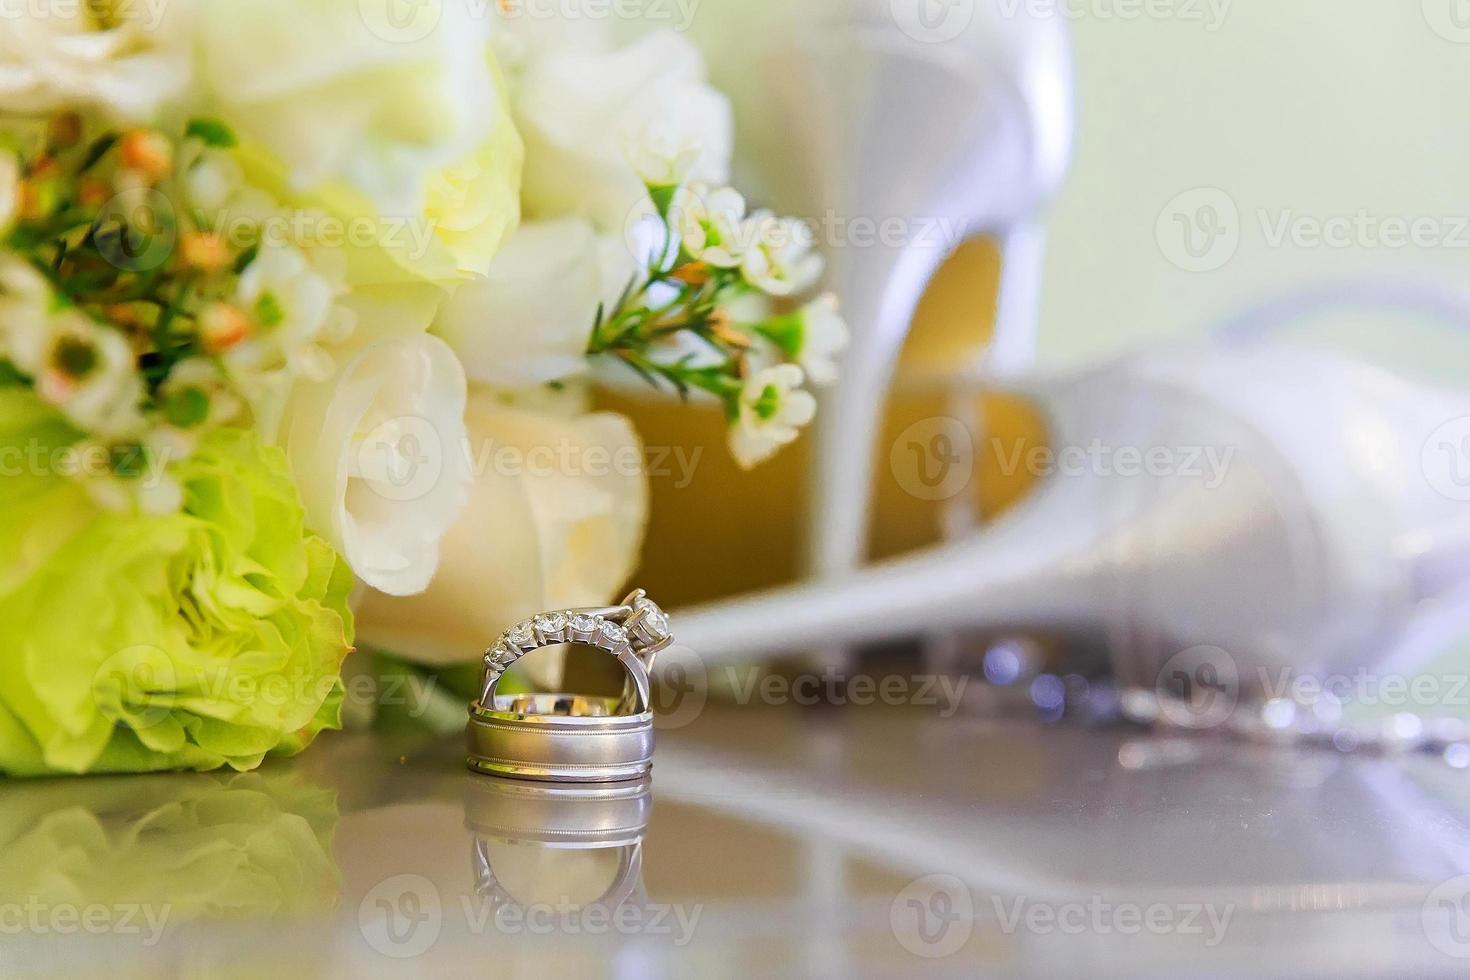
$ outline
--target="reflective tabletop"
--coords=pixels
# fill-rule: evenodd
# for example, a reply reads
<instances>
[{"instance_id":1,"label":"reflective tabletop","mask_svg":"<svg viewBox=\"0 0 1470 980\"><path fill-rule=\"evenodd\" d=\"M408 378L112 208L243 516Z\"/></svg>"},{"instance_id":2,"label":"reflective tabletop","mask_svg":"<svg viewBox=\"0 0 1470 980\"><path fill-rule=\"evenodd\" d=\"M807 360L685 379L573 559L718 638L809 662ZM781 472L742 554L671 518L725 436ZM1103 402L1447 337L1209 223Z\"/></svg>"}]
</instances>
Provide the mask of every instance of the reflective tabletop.
<instances>
[{"instance_id":1,"label":"reflective tabletop","mask_svg":"<svg viewBox=\"0 0 1470 980\"><path fill-rule=\"evenodd\" d=\"M323 738L305 756L241 775L184 775L13 783L0 789L0 975L567 977L802 976L1453 976L1470 962L1470 777L1435 759L1370 757L1148 736L1136 731L944 718L904 708L820 711L708 709L691 725L661 733L652 781L589 789L506 782L466 772L460 738L348 733Z\"/></svg>"}]
</instances>

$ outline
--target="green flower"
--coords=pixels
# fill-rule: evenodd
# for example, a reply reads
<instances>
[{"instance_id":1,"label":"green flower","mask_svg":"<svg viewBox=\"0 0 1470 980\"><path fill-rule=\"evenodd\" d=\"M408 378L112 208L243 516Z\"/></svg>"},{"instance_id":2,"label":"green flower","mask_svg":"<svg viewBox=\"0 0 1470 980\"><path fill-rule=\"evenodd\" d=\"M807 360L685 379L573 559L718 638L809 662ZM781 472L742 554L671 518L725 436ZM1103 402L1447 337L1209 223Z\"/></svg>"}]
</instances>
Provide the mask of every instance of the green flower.
<instances>
[{"instance_id":1,"label":"green flower","mask_svg":"<svg viewBox=\"0 0 1470 980\"><path fill-rule=\"evenodd\" d=\"M33 781L9 787L0 821L0 903L22 910L96 907L137 909L128 928L151 946L162 932L195 919L266 917L315 913L332 907L340 893L340 877L329 851L339 817L335 793L286 776L254 773L223 776L199 775Z\"/></svg>"},{"instance_id":2,"label":"green flower","mask_svg":"<svg viewBox=\"0 0 1470 980\"><path fill-rule=\"evenodd\" d=\"M92 503L80 481L66 474L79 463L67 455L80 436L28 391L0 388L0 759L0 771L14 775L256 767L267 754L294 754L324 728L337 727L342 699L340 666L351 645L350 572L327 544L304 528L302 508L281 453L244 430L221 429L205 437L193 455L168 467L185 492L182 512L158 516L104 511Z\"/></svg>"}]
</instances>

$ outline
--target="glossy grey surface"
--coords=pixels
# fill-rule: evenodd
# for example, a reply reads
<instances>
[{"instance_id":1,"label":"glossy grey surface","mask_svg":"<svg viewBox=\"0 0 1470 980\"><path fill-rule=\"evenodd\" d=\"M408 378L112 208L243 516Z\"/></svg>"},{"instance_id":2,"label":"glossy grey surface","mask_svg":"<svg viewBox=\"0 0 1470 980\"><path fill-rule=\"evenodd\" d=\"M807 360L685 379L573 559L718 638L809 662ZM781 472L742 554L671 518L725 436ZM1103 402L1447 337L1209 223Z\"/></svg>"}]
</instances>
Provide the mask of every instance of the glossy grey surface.
<instances>
[{"instance_id":1,"label":"glossy grey surface","mask_svg":"<svg viewBox=\"0 0 1470 980\"><path fill-rule=\"evenodd\" d=\"M800 714L769 709L707 709L687 728L661 732L651 797L624 789L605 801L572 792L556 799L466 773L460 740L354 734L324 738L303 757L248 776L177 776L9 784L1 802L0 974L206 976L658 977L671 976L1452 976L1470 967L1470 863L1470 777L1430 758L1378 759L948 718L897 709Z\"/></svg>"}]
</instances>

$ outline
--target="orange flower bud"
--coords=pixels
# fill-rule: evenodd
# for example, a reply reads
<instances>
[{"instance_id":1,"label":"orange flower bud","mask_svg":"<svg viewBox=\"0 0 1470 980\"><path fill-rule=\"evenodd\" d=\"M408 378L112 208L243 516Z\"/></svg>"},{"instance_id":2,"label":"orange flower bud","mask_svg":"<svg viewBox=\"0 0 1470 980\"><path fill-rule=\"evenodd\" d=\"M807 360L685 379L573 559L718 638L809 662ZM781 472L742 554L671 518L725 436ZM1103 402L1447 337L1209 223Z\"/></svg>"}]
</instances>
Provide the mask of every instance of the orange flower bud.
<instances>
[{"instance_id":1,"label":"orange flower bud","mask_svg":"<svg viewBox=\"0 0 1470 980\"><path fill-rule=\"evenodd\" d=\"M725 311L718 311L710 318L709 329L712 335L728 346L738 350L747 350L753 346L753 341L750 336L734 326Z\"/></svg>"},{"instance_id":2,"label":"orange flower bud","mask_svg":"<svg viewBox=\"0 0 1470 980\"><path fill-rule=\"evenodd\" d=\"M137 317L133 306L126 303L110 304L103 310L108 321L122 328L129 328L136 324Z\"/></svg>"},{"instance_id":3,"label":"orange flower bud","mask_svg":"<svg viewBox=\"0 0 1470 980\"><path fill-rule=\"evenodd\" d=\"M156 184L167 176L171 169L173 153L171 144L158 132L147 130L133 130L123 135L119 145L120 158L124 167L140 175L147 183Z\"/></svg>"},{"instance_id":4,"label":"orange flower bud","mask_svg":"<svg viewBox=\"0 0 1470 980\"><path fill-rule=\"evenodd\" d=\"M216 302L204 310L198 320L201 337L206 350L214 354L222 353L247 339L251 331L251 324L245 313L233 305Z\"/></svg>"},{"instance_id":5,"label":"orange flower bud","mask_svg":"<svg viewBox=\"0 0 1470 980\"><path fill-rule=\"evenodd\" d=\"M672 277L693 286L701 286L709 280L710 274L709 266L702 262L696 261L681 266L672 272Z\"/></svg>"},{"instance_id":6,"label":"orange flower bud","mask_svg":"<svg viewBox=\"0 0 1470 980\"><path fill-rule=\"evenodd\" d=\"M88 177L79 182L77 193L77 200L82 206L90 208L99 208L107 202L113 195L112 187L105 181L94 177Z\"/></svg>"},{"instance_id":7,"label":"orange flower bud","mask_svg":"<svg viewBox=\"0 0 1470 980\"><path fill-rule=\"evenodd\" d=\"M231 258L230 250L221 236L213 232L191 232L182 237L180 253L185 266L207 272L215 272L225 268L230 264Z\"/></svg>"},{"instance_id":8,"label":"orange flower bud","mask_svg":"<svg viewBox=\"0 0 1470 980\"><path fill-rule=\"evenodd\" d=\"M43 154L33 159L30 163L28 169L28 174L32 179L43 180L56 176L59 172L59 165L57 159L53 156Z\"/></svg>"}]
</instances>

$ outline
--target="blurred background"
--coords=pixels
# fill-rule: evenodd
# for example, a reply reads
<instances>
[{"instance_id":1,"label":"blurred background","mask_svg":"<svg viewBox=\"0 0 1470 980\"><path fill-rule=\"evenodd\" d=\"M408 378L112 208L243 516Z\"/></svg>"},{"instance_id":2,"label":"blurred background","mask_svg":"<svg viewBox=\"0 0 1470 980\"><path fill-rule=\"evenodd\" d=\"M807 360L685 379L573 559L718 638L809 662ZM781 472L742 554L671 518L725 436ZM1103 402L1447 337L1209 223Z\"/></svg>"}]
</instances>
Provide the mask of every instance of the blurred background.
<instances>
[{"instance_id":1,"label":"blurred background","mask_svg":"<svg viewBox=\"0 0 1470 980\"><path fill-rule=\"evenodd\" d=\"M1470 142L1457 95L1470 79L1470 10L1453 0L1347 5L1320 0L1280 3L1234 0L1213 13L1205 2L1196 5L1199 19L1081 16L1071 18L1079 98L1076 160L1052 210L1052 236L1040 320L1040 354L1046 364L1076 364L1141 342L1197 333L1267 297L1324 281L1394 276L1463 288L1470 258L1470 236L1450 226L1470 214L1463 187ZM1209 272L1190 272L1175 263L1177 238L1156 235L1158 220L1178 213L1198 223L1197 203L1180 197L1201 188L1222 191L1237 209L1238 246ZM1457 245L1392 245L1370 235L1353 235L1342 245L1277 244L1272 235L1283 219L1352 219L1361 213L1375 219L1438 219ZM1347 312L1336 319L1345 337L1370 331L1391 345L1395 332L1393 319ZM1444 364L1427 348L1411 354L1423 368L1444 370L1463 382L1464 364Z\"/></svg>"}]
</instances>

